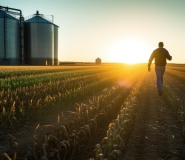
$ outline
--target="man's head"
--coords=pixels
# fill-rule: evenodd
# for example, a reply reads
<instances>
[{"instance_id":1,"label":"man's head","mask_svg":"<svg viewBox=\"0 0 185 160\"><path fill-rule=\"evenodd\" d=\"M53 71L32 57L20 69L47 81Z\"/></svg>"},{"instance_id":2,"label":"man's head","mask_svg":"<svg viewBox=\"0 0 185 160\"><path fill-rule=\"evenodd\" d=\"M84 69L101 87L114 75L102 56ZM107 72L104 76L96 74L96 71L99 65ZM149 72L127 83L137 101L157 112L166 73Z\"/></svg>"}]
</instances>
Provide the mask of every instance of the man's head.
<instances>
[{"instance_id":1,"label":"man's head","mask_svg":"<svg viewBox=\"0 0 185 160\"><path fill-rule=\"evenodd\" d=\"M158 46L161 47L165 46L164 45L163 42L159 42Z\"/></svg>"}]
</instances>

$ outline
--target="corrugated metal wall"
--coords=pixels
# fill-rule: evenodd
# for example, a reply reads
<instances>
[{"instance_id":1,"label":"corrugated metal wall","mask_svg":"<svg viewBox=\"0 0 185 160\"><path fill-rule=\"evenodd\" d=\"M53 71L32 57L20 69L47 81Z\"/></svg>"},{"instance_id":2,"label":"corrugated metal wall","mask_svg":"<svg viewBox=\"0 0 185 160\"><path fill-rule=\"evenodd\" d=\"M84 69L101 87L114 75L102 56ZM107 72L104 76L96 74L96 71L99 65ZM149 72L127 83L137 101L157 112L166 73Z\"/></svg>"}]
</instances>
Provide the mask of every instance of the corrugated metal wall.
<instances>
[{"instance_id":1,"label":"corrugated metal wall","mask_svg":"<svg viewBox=\"0 0 185 160\"><path fill-rule=\"evenodd\" d=\"M0 65L19 65L20 63L20 44L19 37L20 39L19 30L19 21L15 18L9 15L5 12L1 10L0 11L0 49Z\"/></svg>"},{"instance_id":2,"label":"corrugated metal wall","mask_svg":"<svg viewBox=\"0 0 185 160\"><path fill-rule=\"evenodd\" d=\"M33 65L58 65L58 26L57 26L38 15L35 16L25 21L24 26L24 35L25 41L24 39L25 51L25 60L26 64Z\"/></svg>"}]
</instances>

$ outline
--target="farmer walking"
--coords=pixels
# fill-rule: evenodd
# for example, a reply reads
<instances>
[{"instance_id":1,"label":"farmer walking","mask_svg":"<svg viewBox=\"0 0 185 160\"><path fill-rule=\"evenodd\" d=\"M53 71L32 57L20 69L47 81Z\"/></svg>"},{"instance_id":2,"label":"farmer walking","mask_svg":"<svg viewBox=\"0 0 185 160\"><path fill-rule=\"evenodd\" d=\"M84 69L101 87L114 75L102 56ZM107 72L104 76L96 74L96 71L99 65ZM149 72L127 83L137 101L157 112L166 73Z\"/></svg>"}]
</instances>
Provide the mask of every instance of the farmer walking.
<instances>
[{"instance_id":1,"label":"farmer walking","mask_svg":"<svg viewBox=\"0 0 185 160\"><path fill-rule=\"evenodd\" d=\"M157 86L159 95L162 95L163 91L163 76L165 71L165 67L167 63L166 64L166 59L171 60L172 60L172 56L170 56L169 52L164 48L162 47L164 46L163 42L159 42L158 46L160 47L156 49L152 52L152 53L149 59L148 65L148 69L149 73L151 69L150 67L153 60L155 57L155 69L157 80L156 79L157 83Z\"/></svg>"}]
</instances>

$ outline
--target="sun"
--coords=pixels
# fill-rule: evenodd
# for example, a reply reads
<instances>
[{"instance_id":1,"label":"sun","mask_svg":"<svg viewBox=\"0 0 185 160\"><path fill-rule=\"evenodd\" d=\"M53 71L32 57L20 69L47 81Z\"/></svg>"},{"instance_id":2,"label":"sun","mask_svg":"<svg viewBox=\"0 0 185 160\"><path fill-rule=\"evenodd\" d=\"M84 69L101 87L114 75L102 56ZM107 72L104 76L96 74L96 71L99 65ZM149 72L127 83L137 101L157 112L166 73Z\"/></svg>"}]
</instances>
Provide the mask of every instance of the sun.
<instances>
[{"instance_id":1,"label":"sun","mask_svg":"<svg viewBox=\"0 0 185 160\"><path fill-rule=\"evenodd\" d=\"M151 50L148 44L140 39L139 38L131 37L127 37L127 38L120 40L122 41L117 42L112 46L110 56L110 61L113 62L119 62L131 64L138 63L146 63L148 60Z\"/></svg>"}]
</instances>

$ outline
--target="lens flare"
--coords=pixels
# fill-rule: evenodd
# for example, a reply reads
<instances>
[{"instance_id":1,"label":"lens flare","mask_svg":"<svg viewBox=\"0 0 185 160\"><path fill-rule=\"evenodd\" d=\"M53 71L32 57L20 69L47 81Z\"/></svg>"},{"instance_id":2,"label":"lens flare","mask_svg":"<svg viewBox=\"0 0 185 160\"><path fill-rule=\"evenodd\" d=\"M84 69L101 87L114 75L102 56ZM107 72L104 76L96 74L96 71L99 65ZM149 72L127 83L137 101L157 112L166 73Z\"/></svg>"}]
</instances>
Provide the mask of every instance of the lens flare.
<instances>
[{"instance_id":1,"label":"lens flare","mask_svg":"<svg viewBox=\"0 0 185 160\"><path fill-rule=\"evenodd\" d=\"M117 83L119 86L127 88L131 88L132 86L132 84L127 80L119 80Z\"/></svg>"}]
</instances>

